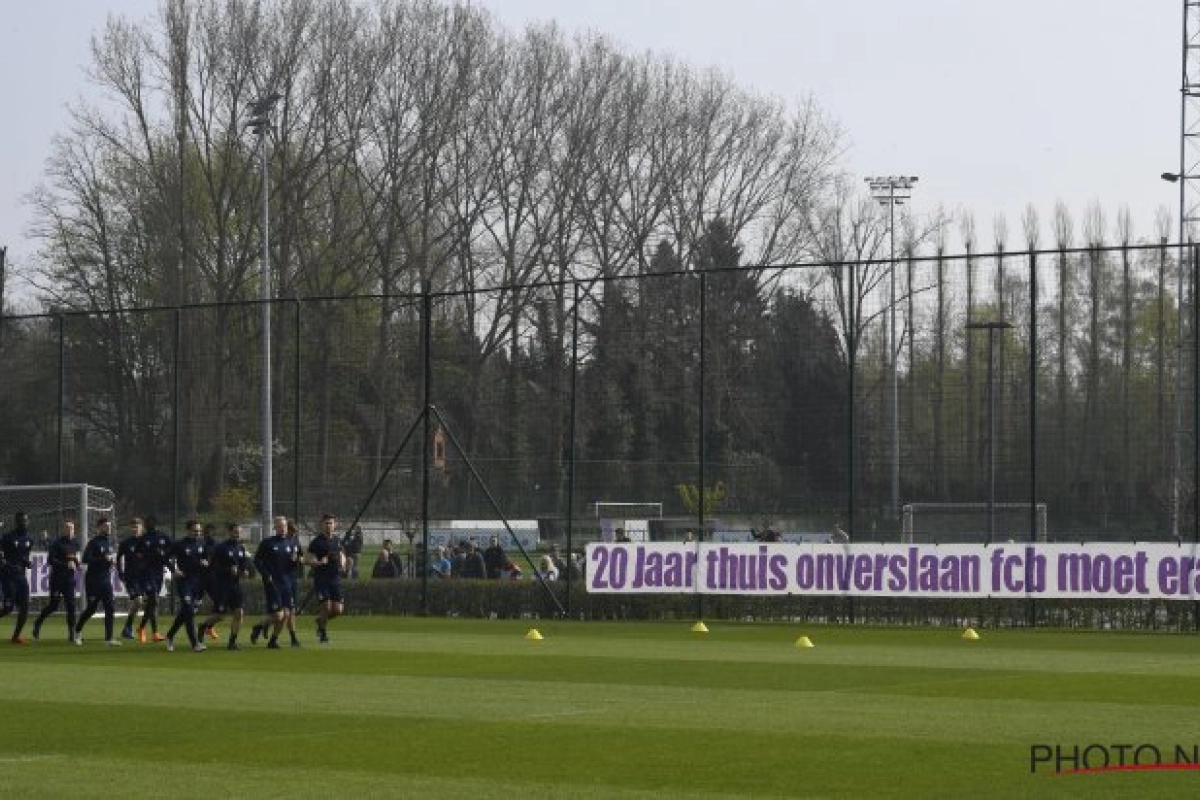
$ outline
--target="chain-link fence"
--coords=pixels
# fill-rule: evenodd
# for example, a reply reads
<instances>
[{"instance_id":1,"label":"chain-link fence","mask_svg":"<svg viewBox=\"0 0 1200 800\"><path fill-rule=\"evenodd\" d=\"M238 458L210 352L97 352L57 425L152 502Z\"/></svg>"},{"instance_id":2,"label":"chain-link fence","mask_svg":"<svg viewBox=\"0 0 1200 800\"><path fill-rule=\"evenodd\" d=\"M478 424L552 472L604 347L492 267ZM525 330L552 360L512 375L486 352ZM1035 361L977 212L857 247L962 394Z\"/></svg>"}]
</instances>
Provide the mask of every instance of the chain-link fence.
<instances>
[{"instance_id":1,"label":"chain-link fence","mask_svg":"<svg viewBox=\"0 0 1200 800\"><path fill-rule=\"evenodd\" d=\"M408 295L278 300L270 304L272 413L275 510L308 521L327 510L419 528L420 519L540 519L544 539L596 528L595 503L660 504L663 518L649 530L655 538L769 526L787 533L820 535L841 527L855 540L897 540L906 504L974 504L977 512L956 517L956 539L1196 539L1196 404L1195 267L1176 245L941 256L866 263L647 272L637 275L466 292L433 289ZM0 326L4 371L0 479L21 484L84 482L113 488L124 509L176 521L192 514L257 518L262 456L263 309L244 303L7 317ZM944 529L930 507L912 525ZM1013 503L1045 513L1012 514Z\"/></svg>"}]
</instances>

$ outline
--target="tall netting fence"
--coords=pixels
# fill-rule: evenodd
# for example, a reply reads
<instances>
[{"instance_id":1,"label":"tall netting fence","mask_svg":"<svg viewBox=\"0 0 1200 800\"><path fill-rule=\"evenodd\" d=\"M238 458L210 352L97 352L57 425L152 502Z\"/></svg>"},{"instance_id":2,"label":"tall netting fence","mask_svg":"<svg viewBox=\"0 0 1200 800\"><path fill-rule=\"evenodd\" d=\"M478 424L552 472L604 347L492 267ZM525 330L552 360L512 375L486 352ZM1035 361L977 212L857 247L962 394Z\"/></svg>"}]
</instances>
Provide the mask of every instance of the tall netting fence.
<instances>
[{"instance_id":1,"label":"tall netting fence","mask_svg":"<svg viewBox=\"0 0 1200 800\"><path fill-rule=\"evenodd\" d=\"M748 539L772 529L793 540L921 541L1197 541L1195 262L1172 245L949 254L882 261L743 268L718 248L688 267L656 256L639 275L569 279L495 289L272 301L269 363L264 362L264 306L255 302L97 313L69 312L0 319L0 356L3 360L0 478L7 484L86 483L113 488L120 513L154 514L178 530L186 516L261 520L265 380L270 380L274 508L311 529L323 511L358 520L371 546L389 538L407 546L406 575L423 578L425 554L416 549L431 528L438 543L519 532L521 547L507 537L514 564L528 577L551 544L572 551L622 525L651 540ZM905 525L905 506L936 509L939 503L957 512L936 523L927 512Z\"/></svg>"}]
</instances>

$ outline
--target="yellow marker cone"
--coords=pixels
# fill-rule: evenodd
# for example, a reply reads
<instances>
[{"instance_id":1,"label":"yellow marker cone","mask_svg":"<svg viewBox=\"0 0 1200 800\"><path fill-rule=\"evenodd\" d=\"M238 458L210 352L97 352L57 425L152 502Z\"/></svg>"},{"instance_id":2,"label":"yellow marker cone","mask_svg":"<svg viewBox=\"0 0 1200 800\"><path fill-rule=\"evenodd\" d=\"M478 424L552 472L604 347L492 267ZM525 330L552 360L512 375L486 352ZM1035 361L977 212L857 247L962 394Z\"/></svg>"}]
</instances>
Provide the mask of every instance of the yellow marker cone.
<instances>
[{"instance_id":1,"label":"yellow marker cone","mask_svg":"<svg viewBox=\"0 0 1200 800\"><path fill-rule=\"evenodd\" d=\"M698 621L692 626L691 630L692 632L701 633L707 633L708 629L703 621Z\"/></svg>"},{"instance_id":2,"label":"yellow marker cone","mask_svg":"<svg viewBox=\"0 0 1200 800\"><path fill-rule=\"evenodd\" d=\"M535 628L531 628L525 635L525 639L532 641L540 641L544 638L542 634Z\"/></svg>"},{"instance_id":3,"label":"yellow marker cone","mask_svg":"<svg viewBox=\"0 0 1200 800\"><path fill-rule=\"evenodd\" d=\"M815 646L808 636L800 636L795 641L795 647L804 649L811 648Z\"/></svg>"},{"instance_id":4,"label":"yellow marker cone","mask_svg":"<svg viewBox=\"0 0 1200 800\"><path fill-rule=\"evenodd\" d=\"M975 641L980 639L979 635L974 628L968 627L963 633L961 638L965 640L971 641Z\"/></svg>"}]
</instances>

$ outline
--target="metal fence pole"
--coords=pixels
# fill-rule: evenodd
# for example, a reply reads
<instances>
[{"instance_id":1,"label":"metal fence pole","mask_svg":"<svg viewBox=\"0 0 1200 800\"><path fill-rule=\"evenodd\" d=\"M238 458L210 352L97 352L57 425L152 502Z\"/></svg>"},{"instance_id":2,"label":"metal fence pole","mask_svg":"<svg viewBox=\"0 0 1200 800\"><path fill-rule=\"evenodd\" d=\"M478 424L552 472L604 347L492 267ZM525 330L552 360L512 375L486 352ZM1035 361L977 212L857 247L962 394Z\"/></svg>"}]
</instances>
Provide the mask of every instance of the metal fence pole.
<instances>
[{"instance_id":1,"label":"metal fence pole","mask_svg":"<svg viewBox=\"0 0 1200 800\"><path fill-rule=\"evenodd\" d=\"M705 490L706 410L705 406L706 380L706 319L707 275L701 271L699 278L699 350L698 389L698 492L698 518L697 543L704 542L705 526ZM699 580L697 580L696 605L696 619L701 620L703 616L703 595L699 590Z\"/></svg>"},{"instance_id":2,"label":"metal fence pole","mask_svg":"<svg viewBox=\"0 0 1200 800\"><path fill-rule=\"evenodd\" d=\"M568 430L567 524L566 537L566 615L570 616L572 612L571 597L572 583L574 570L572 569L574 508L576 469L577 382L578 372L579 317L580 301L580 285L577 280L573 285L572 333L570 367L570 392Z\"/></svg>"}]
</instances>

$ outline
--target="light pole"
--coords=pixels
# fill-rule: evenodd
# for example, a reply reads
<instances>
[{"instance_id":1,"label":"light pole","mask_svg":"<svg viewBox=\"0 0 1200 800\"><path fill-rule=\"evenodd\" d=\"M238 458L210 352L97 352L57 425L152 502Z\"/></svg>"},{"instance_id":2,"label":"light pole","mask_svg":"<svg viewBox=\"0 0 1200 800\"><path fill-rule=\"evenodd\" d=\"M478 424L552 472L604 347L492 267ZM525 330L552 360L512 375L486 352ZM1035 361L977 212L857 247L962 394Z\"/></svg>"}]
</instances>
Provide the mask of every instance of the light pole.
<instances>
[{"instance_id":1,"label":"light pole","mask_svg":"<svg viewBox=\"0 0 1200 800\"><path fill-rule=\"evenodd\" d=\"M896 265L895 242L895 207L911 197L912 188L918 180L917 176L875 176L864 178L872 195L881 204L889 207L889 236L890 252L888 318L888 344L890 390L891 466L891 519L898 523L900 503L899 472L900 455L898 409L898 374L897 363L899 351L896 327Z\"/></svg>"},{"instance_id":2,"label":"light pole","mask_svg":"<svg viewBox=\"0 0 1200 800\"><path fill-rule=\"evenodd\" d=\"M988 321L968 322L965 327L968 331L979 330L986 330L988 335L987 354L987 422L988 428L987 439L988 461L987 544L993 544L995 537L995 475L996 471L994 413L995 400L994 381L994 345L996 332L1011 329L1013 325L1006 321Z\"/></svg>"},{"instance_id":3,"label":"light pole","mask_svg":"<svg viewBox=\"0 0 1200 800\"><path fill-rule=\"evenodd\" d=\"M270 113L282 95L272 92L250 104L250 118L246 125L258 139L261 175L262 219L262 246L260 270L260 297L262 308L263 339L262 344L262 441L263 454L261 498L262 530L264 535L273 528L273 441L271 384L272 380L271 357L271 293L269 250L269 203L267 137L272 128Z\"/></svg>"},{"instance_id":4,"label":"light pole","mask_svg":"<svg viewBox=\"0 0 1200 800\"><path fill-rule=\"evenodd\" d=\"M1160 177L1167 182L1174 183L1178 182L1180 186L1179 211L1179 230L1176 291L1176 370L1175 393L1175 430L1173 440L1172 457L1170 525L1172 538L1179 542L1179 525L1182 470L1183 367L1183 312L1185 245L1184 241L1186 220L1185 184L1182 173L1163 172Z\"/></svg>"}]
</instances>

